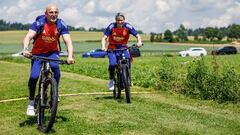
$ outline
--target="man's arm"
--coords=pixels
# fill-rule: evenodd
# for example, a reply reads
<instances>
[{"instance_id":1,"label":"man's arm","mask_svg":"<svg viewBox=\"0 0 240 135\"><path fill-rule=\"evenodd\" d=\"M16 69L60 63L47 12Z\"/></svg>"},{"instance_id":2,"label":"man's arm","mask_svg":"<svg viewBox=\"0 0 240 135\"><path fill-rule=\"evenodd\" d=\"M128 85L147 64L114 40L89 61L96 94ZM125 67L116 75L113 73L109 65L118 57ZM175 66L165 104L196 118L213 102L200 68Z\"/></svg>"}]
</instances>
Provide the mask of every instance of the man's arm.
<instances>
[{"instance_id":1,"label":"man's arm","mask_svg":"<svg viewBox=\"0 0 240 135\"><path fill-rule=\"evenodd\" d=\"M103 51L107 51L106 45L106 41L107 37L106 35L103 35L101 43L102 45L102 49Z\"/></svg>"},{"instance_id":2,"label":"man's arm","mask_svg":"<svg viewBox=\"0 0 240 135\"><path fill-rule=\"evenodd\" d=\"M68 64L73 64L74 63L73 54L73 48L72 41L70 35L71 34L65 34L61 37L63 37L63 40L67 48L68 53L68 57L67 60Z\"/></svg>"},{"instance_id":3,"label":"man's arm","mask_svg":"<svg viewBox=\"0 0 240 135\"><path fill-rule=\"evenodd\" d=\"M136 35L137 41L137 46L140 47L142 46L142 42L141 38L139 34Z\"/></svg>"},{"instance_id":4,"label":"man's arm","mask_svg":"<svg viewBox=\"0 0 240 135\"><path fill-rule=\"evenodd\" d=\"M31 53L29 49L28 48L30 42L36 34L36 32L35 31L30 29L25 37L23 41L23 52L22 50L23 56L28 57L32 56L31 55Z\"/></svg>"}]
</instances>

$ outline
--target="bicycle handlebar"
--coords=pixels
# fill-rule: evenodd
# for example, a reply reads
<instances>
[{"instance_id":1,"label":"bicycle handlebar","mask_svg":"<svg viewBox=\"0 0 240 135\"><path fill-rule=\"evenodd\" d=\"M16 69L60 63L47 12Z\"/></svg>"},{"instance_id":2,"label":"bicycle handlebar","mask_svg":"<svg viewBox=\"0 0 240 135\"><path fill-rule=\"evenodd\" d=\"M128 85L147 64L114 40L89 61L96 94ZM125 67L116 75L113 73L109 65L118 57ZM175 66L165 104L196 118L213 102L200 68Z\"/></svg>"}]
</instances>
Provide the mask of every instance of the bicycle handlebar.
<instances>
[{"instance_id":1,"label":"bicycle handlebar","mask_svg":"<svg viewBox=\"0 0 240 135\"><path fill-rule=\"evenodd\" d=\"M124 48L116 49L108 49L107 52L116 51L122 51L132 48L134 45ZM145 45L143 44L143 42L141 46ZM138 46L138 48L139 48L139 47Z\"/></svg>"},{"instance_id":2,"label":"bicycle handlebar","mask_svg":"<svg viewBox=\"0 0 240 135\"><path fill-rule=\"evenodd\" d=\"M60 64L68 64L66 60L53 59L53 58L46 57L33 55L29 58L32 59L36 59L49 62L51 61L58 62Z\"/></svg>"}]
</instances>

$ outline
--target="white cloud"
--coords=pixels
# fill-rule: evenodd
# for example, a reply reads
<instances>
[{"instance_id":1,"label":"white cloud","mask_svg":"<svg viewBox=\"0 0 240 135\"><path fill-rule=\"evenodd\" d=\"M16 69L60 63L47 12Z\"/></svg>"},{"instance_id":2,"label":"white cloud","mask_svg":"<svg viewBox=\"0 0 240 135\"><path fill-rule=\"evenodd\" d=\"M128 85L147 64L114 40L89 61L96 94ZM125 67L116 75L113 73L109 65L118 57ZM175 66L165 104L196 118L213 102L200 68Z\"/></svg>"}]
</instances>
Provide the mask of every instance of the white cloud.
<instances>
[{"instance_id":1,"label":"white cloud","mask_svg":"<svg viewBox=\"0 0 240 135\"><path fill-rule=\"evenodd\" d=\"M94 2L95 1L89 1L89 3L88 1L84 7L83 6L83 11L85 11L87 13L94 13L96 6Z\"/></svg>"},{"instance_id":2,"label":"white cloud","mask_svg":"<svg viewBox=\"0 0 240 135\"><path fill-rule=\"evenodd\" d=\"M171 9L167 2L168 1L161 0L157 0L156 3L158 12L163 13L169 11Z\"/></svg>"},{"instance_id":3,"label":"white cloud","mask_svg":"<svg viewBox=\"0 0 240 135\"><path fill-rule=\"evenodd\" d=\"M50 3L57 3L60 10L60 16L68 25L77 26L82 26L86 28L93 27L97 27L99 28L106 27L109 23L114 21L114 16L118 11L125 13L126 19L129 22L138 29L147 32L163 32L167 29L174 30L178 28L182 23L187 28L195 29L196 28L210 26L227 26L233 23L240 23L240 13L239 15L240 7L239 0L147 0L137 0L133 1L125 0L80 0L68 0L66 3L66 0L40 0L37 2L33 0L1 0L0 5L0 19L3 19L7 21L14 22L30 23L34 21L37 15L43 14L46 6Z\"/></svg>"},{"instance_id":4,"label":"white cloud","mask_svg":"<svg viewBox=\"0 0 240 135\"><path fill-rule=\"evenodd\" d=\"M33 3L32 0L19 0L18 5L20 9L27 9L29 7L31 7L29 6Z\"/></svg>"},{"instance_id":5,"label":"white cloud","mask_svg":"<svg viewBox=\"0 0 240 135\"><path fill-rule=\"evenodd\" d=\"M208 25L211 26L215 27L214 26L220 27L227 26L232 23L234 23L233 19L234 20L236 18L240 18L240 13L239 15L240 7L240 3L238 2L236 2L235 5L227 9L226 9L224 14L216 18L213 18L213 19L209 21Z\"/></svg>"}]
</instances>

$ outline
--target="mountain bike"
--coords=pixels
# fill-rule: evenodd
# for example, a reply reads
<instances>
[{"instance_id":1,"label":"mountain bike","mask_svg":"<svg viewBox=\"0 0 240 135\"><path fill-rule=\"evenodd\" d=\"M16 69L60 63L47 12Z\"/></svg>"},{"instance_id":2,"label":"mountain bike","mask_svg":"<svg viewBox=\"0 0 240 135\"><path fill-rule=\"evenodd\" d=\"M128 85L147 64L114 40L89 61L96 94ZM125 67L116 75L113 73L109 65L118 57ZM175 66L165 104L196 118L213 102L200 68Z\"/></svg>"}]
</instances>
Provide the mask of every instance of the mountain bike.
<instances>
[{"instance_id":1,"label":"mountain bike","mask_svg":"<svg viewBox=\"0 0 240 135\"><path fill-rule=\"evenodd\" d=\"M126 100L127 103L131 103L131 94L130 90L131 82L131 78L130 61L125 56L124 51L128 50L129 52L129 48L132 48L130 47L125 47L127 48L115 49L108 49L108 52L112 52L116 54L117 53L119 52L120 56L117 60L117 64L115 65L114 82L115 82L114 84L113 97L116 99L120 99L121 97L121 91L124 90L125 90Z\"/></svg>"},{"instance_id":2,"label":"mountain bike","mask_svg":"<svg viewBox=\"0 0 240 135\"><path fill-rule=\"evenodd\" d=\"M56 62L60 64L67 64L67 61L63 60L54 59L46 57L38 56L32 56L31 59L39 60L43 62L43 66L41 72L38 87L38 93L35 98L35 103L34 107L37 114L38 126L38 130L42 132L47 133L52 129L55 119L57 113L58 99L58 85L54 77L54 73L51 70L50 66L50 62Z\"/></svg>"}]
</instances>

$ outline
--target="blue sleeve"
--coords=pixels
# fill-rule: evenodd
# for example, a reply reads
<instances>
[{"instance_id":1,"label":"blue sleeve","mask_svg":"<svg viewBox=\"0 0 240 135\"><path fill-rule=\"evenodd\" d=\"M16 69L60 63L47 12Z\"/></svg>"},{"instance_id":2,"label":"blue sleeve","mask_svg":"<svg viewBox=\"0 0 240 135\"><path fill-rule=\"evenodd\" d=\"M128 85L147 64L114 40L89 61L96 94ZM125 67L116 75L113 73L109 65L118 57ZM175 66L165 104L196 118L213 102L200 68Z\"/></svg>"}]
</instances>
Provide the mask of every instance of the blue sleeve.
<instances>
[{"instance_id":1,"label":"blue sleeve","mask_svg":"<svg viewBox=\"0 0 240 135\"><path fill-rule=\"evenodd\" d=\"M128 32L134 36L136 36L138 33L132 25L128 23L125 23L125 27L130 31Z\"/></svg>"},{"instance_id":2,"label":"blue sleeve","mask_svg":"<svg viewBox=\"0 0 240 135\"><path fill-rule=\"evenodd\" d=\"M33 23L32 24L29 29L30 29L36 32L36 34L39 30L39 28L36 21Z\"/></svg>"},{"instance_id":3,"label":"blue sleeve","mask_svg":"<svg viewBox=\"0 0 240 135\"><path fill-rule=\"evenodd\" d=\"M114 23L112 23L104 30L103 34L104 32L104 35L108 36L107 37L111 34L112 30L114 27Z\"/></svg>"},{"instance_id":4,"label":"blue sleeve","mask_svg":"<svg viewBox=\"0 0 240 135\"><path fill-rule=\"evenodd\" d=\"M69 34L69 31L67 26L64 22L64 21L60 19L61 26L61 30L59 34L61 35L68 34Z\"/></svg>"}]
</instances>

